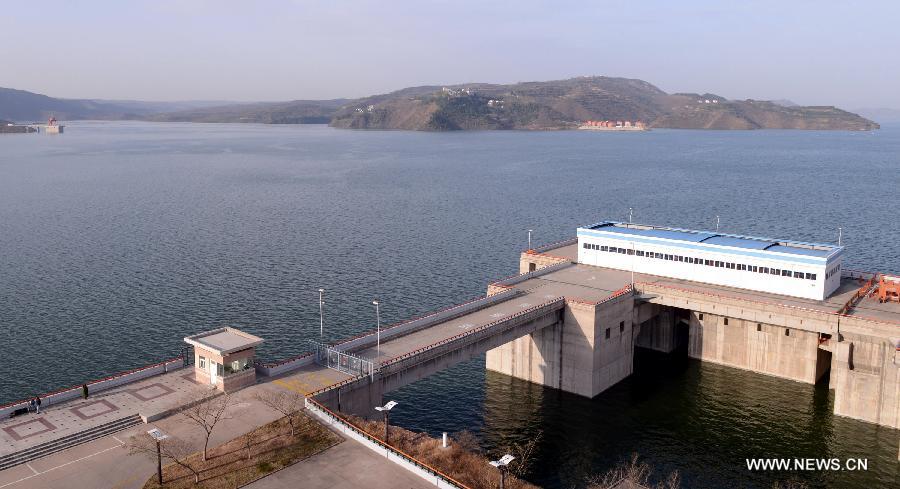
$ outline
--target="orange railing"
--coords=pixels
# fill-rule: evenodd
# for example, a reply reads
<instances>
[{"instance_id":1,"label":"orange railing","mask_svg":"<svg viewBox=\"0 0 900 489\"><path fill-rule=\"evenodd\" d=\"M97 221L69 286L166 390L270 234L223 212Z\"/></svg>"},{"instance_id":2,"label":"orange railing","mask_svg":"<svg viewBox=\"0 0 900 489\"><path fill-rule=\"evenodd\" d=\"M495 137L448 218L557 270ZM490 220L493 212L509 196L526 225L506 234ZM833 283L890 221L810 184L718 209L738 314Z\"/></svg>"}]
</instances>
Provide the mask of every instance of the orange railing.
<instances>
[{"instance_id":1,"label":"orange railing","mask_svg":"<svg viewBox=\"0 0 900 489\"><path fill-rule=\"evenodd\" d=\"M858 302L868 294L870 290L875 284L876 276L872 275L853 295L837 312L837 314L846 315L858 304Z\"/></svg>"}]
</instances>

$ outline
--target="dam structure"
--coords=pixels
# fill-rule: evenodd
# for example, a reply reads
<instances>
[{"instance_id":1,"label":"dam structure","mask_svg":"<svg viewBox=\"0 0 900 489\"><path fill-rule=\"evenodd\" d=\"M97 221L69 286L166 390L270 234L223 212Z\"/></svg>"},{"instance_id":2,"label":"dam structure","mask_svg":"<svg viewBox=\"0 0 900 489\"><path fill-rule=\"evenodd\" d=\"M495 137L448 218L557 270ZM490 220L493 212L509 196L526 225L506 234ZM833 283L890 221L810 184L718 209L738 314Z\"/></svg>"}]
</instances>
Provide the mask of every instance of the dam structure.
<instances>
[{"instance_id":1,"label":"dam structure","mask_svg":"<svg viewBox=\"0 0 900 489\"><path fill-rule=\"evenodd\" d=\"M390 392L459 363L484 355L487 369L591 399L633 374L635 348L650 349L809 384L826 383L834 392L834 414L900 430L900 276L844 269L845 249L840 246L606 221L577 229L574 239L526 250L519 255L519 274L488 284L485 295L436 312L328 344L309 339L302 355L269 364L255 360L255 349L264 339L228 327L187 336L182 356L40 396L47 410L38 417L18 417L29 413L29 398L0 406L0 471L141 423L149 423L177 412L181 402L175 394L259 388L262 381L303 395L310 412L329 424L340 422L348 430L354 430L338 413L374 418ZM90 385L91 398L81 401L83 387ZM103 400L92 398L103 390Z\"/></svg>"},{"instance_id":2,"label":"dam structure","mask_svg":"<svg viewBox=\"0 0 900 489\"><path fill-rule=\"evenodd\" d=\"M275 381L305 393L310 404L371 418L387 393L443 369L485 353L487 369L582 396L594 397L632 374L635 347L667 353L678 352L700 360L810 384L827 381L835 393L834 414L900 429L900 301L882 299L878 287L896 288L900 277L843 269L844 248L839 246L603 221L577 230L577 238L520 253L518 275L489 284L485 297L381 330L329 345L315 344L315 353L273 366L263 375L286 375ZM340 376L325 382L315 381L322 368Z\"/></svg>"}]
</instances>

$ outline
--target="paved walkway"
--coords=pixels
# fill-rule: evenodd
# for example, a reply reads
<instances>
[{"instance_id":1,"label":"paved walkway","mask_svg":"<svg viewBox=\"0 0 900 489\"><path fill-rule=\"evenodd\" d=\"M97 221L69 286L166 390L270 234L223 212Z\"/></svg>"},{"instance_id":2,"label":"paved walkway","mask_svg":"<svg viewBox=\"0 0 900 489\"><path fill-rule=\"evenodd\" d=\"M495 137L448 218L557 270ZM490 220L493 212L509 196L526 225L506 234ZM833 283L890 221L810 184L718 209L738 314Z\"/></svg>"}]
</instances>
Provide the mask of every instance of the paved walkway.
<instances>
[{"instance_id":1,"label":"paved walkway","mask_svg":"<svg viewBox=\"0 0 900 489\"><path fill-rule=\"evenodd\" d=\"M70 489L74 488L111 489L138 489L155 472L155 460L142 455L130 455L123 445L132 435L140 434L152 428L158 428L173 437L187 441L197 450L202 449L203 431L177 414L146 425L142 424L125 430L4 471L0 471L0 489ZM249 486L256 489L305 487L310 488L347 489L363 487L375 489L415 489L433 487L425 481L353 440L346 440L338 445ZM262 391L285 388L275 383L262 383L241 390L234 394L226 416L213 434L210 446L217 446L282 416L258 401L255 396Z\"/></svg>"},{"instance_id":2,"label":"paved walkway","mask_svg":"<svg viewBox=\"0 0 900 489\"><path fill-rule=\"evenodd\" d=\"M152 377L90 395L88 399L77 399L45 407L40 414L31 413L0 421L0 456L14 452L119 419L138 414L159 413L183 404L187 399L194 399L206 392L211 392L211 387L197 384L193 379L193 367Z\"/></svg>"},{"instance_id":3,"label":"paved walkway","mask_svg":"<svg viewBox=\"0 0 900 489\"><path fill-rule=\"evenodd\" d=\"M436 487L411 472L388 460L361 444L353 440L346 441L316 455L247 486L250 489L293 489L301 487L305 489L422 489Z\"/></svg>"}]
</instances>

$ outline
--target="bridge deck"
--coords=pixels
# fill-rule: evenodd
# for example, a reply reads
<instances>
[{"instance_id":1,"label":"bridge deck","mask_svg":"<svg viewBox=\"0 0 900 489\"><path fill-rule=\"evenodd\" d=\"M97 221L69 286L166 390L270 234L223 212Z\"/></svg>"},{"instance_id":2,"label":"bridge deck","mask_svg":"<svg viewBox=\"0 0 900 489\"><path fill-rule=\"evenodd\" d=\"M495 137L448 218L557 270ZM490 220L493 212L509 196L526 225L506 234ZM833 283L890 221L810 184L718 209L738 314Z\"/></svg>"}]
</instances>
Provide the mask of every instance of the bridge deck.
<instances>
[{"instance_id":1,"label":"bridge deck","mask_svg":"<svg viewBox=\"0 0 900 489\"><path fill-rule=\"evenodd\" d=\"M600 302L631 282L631 272L577 264L514 285L522 294L516 297L406 335L385 340L381 343L380 356L374 344L353 352L380 362L433 344L561 296L584 302ZM644 274L634 274L635 281L760 302L834 313L860 288L858 280L845 278L837 292L824 302L728 287L712 285ZM350 377L313 364L277 382L299 392L306 393ZM881 304L867 298L850 314L900 324L900 304ZM574 244L551 252L556 255L574 252Z\"/></svg>"}]
</instances>

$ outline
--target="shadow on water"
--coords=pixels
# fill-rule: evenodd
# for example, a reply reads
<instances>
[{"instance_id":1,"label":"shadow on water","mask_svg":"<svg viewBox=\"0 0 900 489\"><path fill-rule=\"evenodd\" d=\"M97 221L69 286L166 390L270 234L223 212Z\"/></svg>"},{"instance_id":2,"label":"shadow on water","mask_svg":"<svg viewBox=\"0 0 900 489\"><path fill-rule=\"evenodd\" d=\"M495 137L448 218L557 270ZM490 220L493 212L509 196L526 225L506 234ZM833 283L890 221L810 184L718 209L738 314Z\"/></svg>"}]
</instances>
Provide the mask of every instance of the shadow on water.
<instances>
[{"instance_id":1,"label":"shadow on water","mask_svg":"<svg viewBox=\"0 0 900 489\"><path fill-rule=\"evenodd\" d=\"M480 434L484 448L489 451L544 433L529 480L547 488L583 487L586 477L606 471L635 452L654 469L654 477L661 480L674 470L680 471L685 488L770 487L774 481L798 478L813 487L865 488L888 487L900 476L896 459L897 431L832 415L833 395L824 383L813 386L689 359L682 353L667 355L641 349L636 350L634 375L591 400L491 372L484 372L483 417L480 425L465 426ZM430 431L436 435L454 425L453 418L461 415L443 406L453 405L455 387L433 385L443 383L440 377L413 384L420 393L440 391L447 398L435 404L402 389L394 397L419 404L399 419L400 424ZM868 458L868 471L780 472L748 471L746 458ZM468 369L483 368L483 362L475 361L456 368ZM472 392L457 394L474 403L480 398ZM428 411L428 422L412 421L422 411Z\"/></svg>"}]
</instances>

